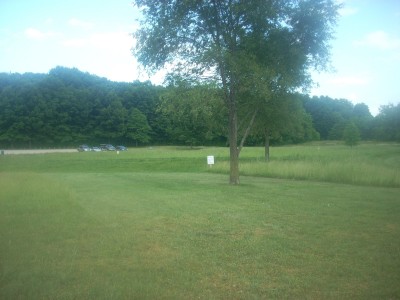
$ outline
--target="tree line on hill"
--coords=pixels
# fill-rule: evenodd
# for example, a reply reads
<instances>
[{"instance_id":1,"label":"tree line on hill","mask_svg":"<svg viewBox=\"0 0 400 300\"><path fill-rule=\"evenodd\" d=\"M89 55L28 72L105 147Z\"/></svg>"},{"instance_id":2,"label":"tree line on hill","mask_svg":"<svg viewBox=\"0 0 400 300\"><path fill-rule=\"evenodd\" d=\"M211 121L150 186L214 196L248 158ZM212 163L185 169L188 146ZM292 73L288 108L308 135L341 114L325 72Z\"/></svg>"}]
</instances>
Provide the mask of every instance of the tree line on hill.
<instances>
[{"instance_id":1,"label":"tree line on hill","mask_svg":"<svg viewBox=\"0 0 400 300\"><path fill-rule=\"evenodd\" d=\"M94 144L106 143L125 144L130 146L154 144L199 145L228 145L227 113L218 87L204 84L200 85L170 78L166 87L152 85L150 82L113 82L74 68L56 67L47 74L16 74L0 73L0 148L70 147L81 143ZM251 121L252 127L239 125L239 135L247 135L246 145L265 145L267 150L269 144L298 143L314 140L341 140L348 124L356 128L360 138L364 140L400 141L400 104L392 104L381 106L379 114L375 117L371 115L368 106L363 103L353 105L350 101L342 99L338 100L327 97L311 97L298 93L284 95L268 100L268 106L256 114L250 113L242 118Z\"/></svg>"}]
</instances>

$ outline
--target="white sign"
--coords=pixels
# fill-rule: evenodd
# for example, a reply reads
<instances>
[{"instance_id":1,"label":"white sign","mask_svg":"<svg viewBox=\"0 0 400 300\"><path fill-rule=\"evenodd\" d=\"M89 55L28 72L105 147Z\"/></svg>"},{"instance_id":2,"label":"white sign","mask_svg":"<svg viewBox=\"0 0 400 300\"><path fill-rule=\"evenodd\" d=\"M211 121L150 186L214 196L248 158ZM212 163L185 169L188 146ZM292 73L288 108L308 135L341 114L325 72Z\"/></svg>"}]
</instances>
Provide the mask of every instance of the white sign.
<instances>
[{"instance_id":1,"label":"white sign","mask_svg":"<svg viewBox=\"0 0 400 300\"><path fill-rule=\"evenodd\" d=\"M210 166L214 164L214 156L207 156L207 162L209 166L210 164Z\"/></svg>"}]
</instances>

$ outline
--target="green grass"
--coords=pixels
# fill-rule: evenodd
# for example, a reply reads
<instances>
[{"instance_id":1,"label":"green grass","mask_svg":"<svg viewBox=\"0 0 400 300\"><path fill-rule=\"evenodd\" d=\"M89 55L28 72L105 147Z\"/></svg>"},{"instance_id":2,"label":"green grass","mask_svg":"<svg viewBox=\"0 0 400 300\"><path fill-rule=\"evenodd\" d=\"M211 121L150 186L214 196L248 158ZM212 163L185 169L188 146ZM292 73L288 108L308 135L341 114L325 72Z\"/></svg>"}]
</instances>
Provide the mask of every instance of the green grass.
<instances>
[{"instance_id":1,"label":"green grass","mask_svg":"<svg viewBox=\"0 0 400 300\"><path fill-rule=\"evenodd\" d=\"M382 187L380 182L367 185L324 182L323 178L300 180L265 178L265 173L241 177L241 186L229 186L227 175L217 168L227 160L227 148L207 148L195 150L169 147L149 149L133 149L126 153L84 153L8 156L0 157L0 299L275 299L400 299L400 200L398 187ZM310 163L320 152L319 161L335 161L337 157L347 158L348 148L332 145L306 146L273 148L271 164ZM384 165L388 170L397 168L396 145L375 146L364 145L357 150L364 159L374 157L376 165ZM261 148L247 148L242 154L242 169L248 164L256 166L256 160L263 166ZM205 164L208 153L216 155L216 165L210 169Z\"/></svg>"},{"instance_id":2,"label":"green grass","mask_svg":"<svg viewBox=\"0 0 400 300\"><path fill-rule=\"evenodd\" d=\"M287 147L272 147L271 152L271 162L265 163L263 155L263 148L243 148L240 159L240 170L242 175L273 178L306 180L390 187L400 187L400 144L374 144L368 143L352 148L340 144L320 142L306 145ZM8 170L19 171L52 172L135 172L141 171L164 172L185 172L194 173L207 171L207 172L228 174L229 170L229 150L225 148L203 148L193 149L182 147L157 147L132 149L127 152L123 152L118 155L114 152L88 153L49 154L37 155L20 155L1 157L0 172ZM206 166L206 155L215 155L216 163L211 169Z\"/></svg>"}]
</instances>

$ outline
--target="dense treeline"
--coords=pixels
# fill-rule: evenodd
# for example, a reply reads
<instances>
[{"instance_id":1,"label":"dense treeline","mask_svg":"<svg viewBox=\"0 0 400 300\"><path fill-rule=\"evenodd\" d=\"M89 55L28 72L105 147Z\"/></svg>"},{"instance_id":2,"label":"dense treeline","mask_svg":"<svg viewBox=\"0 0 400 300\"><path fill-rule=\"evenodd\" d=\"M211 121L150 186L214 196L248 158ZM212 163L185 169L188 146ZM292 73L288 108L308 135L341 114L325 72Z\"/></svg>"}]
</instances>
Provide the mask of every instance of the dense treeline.
<instances>
[{"instance_id":1,"label":"dense treeline","mask_svg":"<svg viewBox=\"0 0 400 300\"><path fill-rule=\"evenodd\" d=\"M392 141L400 142L400 102L396 105L390 104L381 106L379 113L376 117L372 116L367 105L363 103L353 105L350 101L342 99L332 99L328 97L314 97L302 96L305 110L312 115L314 128L319 132L321 139L342 140L345 128L350 124L354 124L358 130L361 140Z\"/></svg>"},{"instance_id":2,"label":"dense treeline","mask_svg":"<svg viewBox=\"0 0 400 300\"><path fill-rule=\"evenodd\" d=\"M56 67L47 74L0 74L0 148L38 147L56 147L75 146L81 143L95 144L106 143L133 145L160 144L227 145L227 116L219 89L214 86L197 86L181 82L173 82L167 87L154 86L149 82L138 82L128 83L114 82L74 69ZM302 95L290 95L270 102L270 110L258 115L248 139L248 144L259 145L265 142L280 143L296 143L318 139L341 139L344 129L349 122L354 123L359 130L362 139L375 139L389 141L400 141L400 105L392 105L382 106L379 115L374 118L365 104L354 105L346 100L336 100L326 97L312 98Z\"/></svg>"},{"instance_id":3,"label":"dense treeline","mask_svg":"<svg viewBox=\"0 0 400 300\"><path fill-rule=\"evenodd\" d=\"M0 74L0 142L3 147L71 146L80 143L141 143L147 143L164 135L158 132L163 129L159 127L155 109L160 89L148 83L135 82L130 84L113 82L73 69L58 67L51 70L48 75L36 74Z\"/></svg>"}]
</instances>

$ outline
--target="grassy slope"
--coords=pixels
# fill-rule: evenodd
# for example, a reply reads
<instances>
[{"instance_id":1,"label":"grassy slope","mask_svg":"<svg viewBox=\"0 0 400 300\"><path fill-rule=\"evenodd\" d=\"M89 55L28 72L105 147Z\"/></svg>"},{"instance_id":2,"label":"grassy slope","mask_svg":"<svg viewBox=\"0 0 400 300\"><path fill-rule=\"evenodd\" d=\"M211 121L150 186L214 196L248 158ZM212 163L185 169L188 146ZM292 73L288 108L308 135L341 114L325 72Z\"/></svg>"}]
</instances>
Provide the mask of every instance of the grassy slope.
<instances>
[{"instance_id":1,"label":"grassy slope","mask_svg":"<svg viewBox=\"0 0 400 300\"><path fill-rule=\"evenodd\" d=\"M28 298L69 299L77 298L102 299L137 298L143 299L166 298L309 298L354 299L399 298L400 266L400 220L399 189L247 177L242 176L242 184L237 187L228 186L226 175L206 173L204 154L219 154L220 148L194 151L177 151L169 148L170 152L133 152L119 156L109 153L94 153L9 157L1 161L0 184L0 299ZM252 156L249 151L244 157L250 160ZM177 172L164 172L167 167Z\"/></svg>"}]
</instances>

